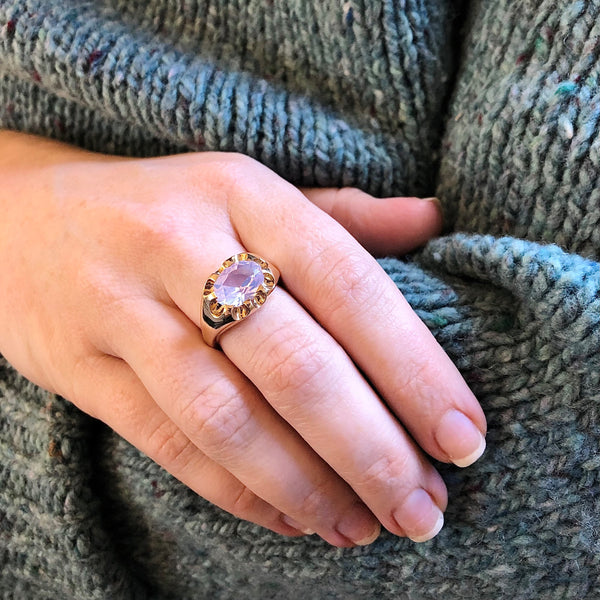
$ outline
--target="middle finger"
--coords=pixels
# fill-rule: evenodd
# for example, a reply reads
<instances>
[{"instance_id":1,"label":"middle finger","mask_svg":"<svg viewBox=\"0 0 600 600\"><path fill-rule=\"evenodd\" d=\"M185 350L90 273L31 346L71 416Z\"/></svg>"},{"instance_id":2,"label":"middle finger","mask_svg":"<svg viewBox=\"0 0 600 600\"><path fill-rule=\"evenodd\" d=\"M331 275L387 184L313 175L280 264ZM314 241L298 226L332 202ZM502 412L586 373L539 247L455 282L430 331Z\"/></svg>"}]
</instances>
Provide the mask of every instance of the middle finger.
<instances>
[{"instance_id":1,"label":"middle finger","mask_svg":"<svg viewBox=\"0 0 600 600\"><path fill-rule=\"evenodd\" d=\"M232 222L238 226L242 243L257 253L269 252L281 271L288 290L343 347L362 370L422 448L435 458L465 467L479 458L485 447L486 420L482 409L456 367L380 265L340 225L282 180L278 186L259 185L247 192L242 201L232 202Z\"/></svg>"},{"instance_id":2,"label":"middle finger","mask_svg":"<svg viewBox=\"0 0 600 600\"><path fill-rule=\"evenodd\" d=\"M442 510L446 509L447 497L443 481L402 427L383 404L344 351L283 288L275 288L267 304L254 315L221 335L220 342L224 352L256 386L275 409L342 478L348 482L386 528L397 535L406 535L418 541L434 536L443 523Z\"/></svg>"}]
</instances>

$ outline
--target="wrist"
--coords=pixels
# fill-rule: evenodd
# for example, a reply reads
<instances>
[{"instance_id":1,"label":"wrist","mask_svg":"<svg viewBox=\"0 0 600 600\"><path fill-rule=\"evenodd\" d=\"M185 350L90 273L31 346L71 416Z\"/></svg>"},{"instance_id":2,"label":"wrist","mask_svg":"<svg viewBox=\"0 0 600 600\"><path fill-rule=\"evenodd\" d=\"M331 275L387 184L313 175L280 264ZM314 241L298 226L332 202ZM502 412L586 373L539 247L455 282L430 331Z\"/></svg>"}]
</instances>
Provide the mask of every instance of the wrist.
<instances>
[{"instance_id":1,"label":"wrist","mask_svg":"<svg viewBox=\"0 0 600 600\"><path fill-rule=\"evenodd\" d=\"M88 161L113 160L120 157L89 151L71 144L35 134L5 129L0 129L0 175L5 175L11 170L17 170L21 168L41 167L46 165L77 161Z\"/></svg>"},{"instance_id":2,"label":"wrist","mask_svg":"<svg viewBox=\"0 0 600 600\"><path fill-rule=\"evenodd\" d=\"M50 140L37 135L6 129L0 129L0 173L4 176L10 173L9 169L13 170L21 167L32 166L39 162L40 158L39 148L46 142L46 146Z\"/></svg>"}]
</instances>

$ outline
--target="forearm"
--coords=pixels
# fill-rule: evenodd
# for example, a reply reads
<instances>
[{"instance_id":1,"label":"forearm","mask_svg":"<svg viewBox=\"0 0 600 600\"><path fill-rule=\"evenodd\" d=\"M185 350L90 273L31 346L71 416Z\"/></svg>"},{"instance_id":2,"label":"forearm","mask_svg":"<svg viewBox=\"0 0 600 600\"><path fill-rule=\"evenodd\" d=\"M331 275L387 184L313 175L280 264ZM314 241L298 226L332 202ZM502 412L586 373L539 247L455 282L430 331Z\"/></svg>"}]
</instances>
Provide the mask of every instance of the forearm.
<instances>
[{"instance_id":1,"label":"forearm","mask_svg":"<svg viewBox=\"0 0 600 600\"><path fill-rule=\"evenodd\" d=\"M109 160L117 158L111 155L92 152L67 143L33 134L5 129L0 129L0 175L4 176L21 168L41 167L52 164L62 163L75 159L79 161L91 160L96 161L104 159Z\"/></svg>"},{"instance_id":2,"label":"forearm","mask_svg":"<svg viewBox=\"0 0 600 600\"><path fill-rule=\"evenodd\" d=\"M42 181L40 170L44 168L53 155L57 158L61 153L57 151L56 143L49 139L34 135L10 130L0 130L0 175L2 182L0 189L0 241L6 241L11 231L25 226L24 218L27 213L27 205L34 201L32 190L36 183L35 179ZM4 246L0 242L0 250Z\"/></svg>"},{"instance_id":3,"label":"forearm","mask_svg":"<svg viewBox=\"0 0 600 600\"><path fill-rule=\"evenodd\" d=\"M40 163L51 154L51 150L54 146L55 142L47 138L17 131L4 129L0 129L0 171L3 176L9 173L14 169L27 166L33 166Z\"/></svg>"}]
</instances>

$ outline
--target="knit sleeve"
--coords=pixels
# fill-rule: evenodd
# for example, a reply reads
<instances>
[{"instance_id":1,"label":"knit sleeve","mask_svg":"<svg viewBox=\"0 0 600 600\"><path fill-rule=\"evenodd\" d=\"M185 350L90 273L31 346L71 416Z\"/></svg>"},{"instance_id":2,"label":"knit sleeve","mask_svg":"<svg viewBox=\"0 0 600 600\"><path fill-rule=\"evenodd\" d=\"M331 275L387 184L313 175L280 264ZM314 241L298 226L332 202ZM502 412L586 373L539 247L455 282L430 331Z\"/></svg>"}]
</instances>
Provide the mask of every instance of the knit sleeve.
<instances>
[{"instance_id":1,"label":"knit sleeve","mask_svg":"<svg viewBox=\"0 0 600 600\"><path fill-rule=\"evenodd\" d=\"M14 0L0 3L0 125L69 141L93 150L140 156L199 150L237 151L256 158L293 183L305 185L353 185L377 195L406 194L433 195L437 152L441 135L443 106L452 82L454 52L451 45L457 6L438 0L408 0L400 2L274 2L265 0L198 2L107 0L103 2L76 0Z\"/></svg>"}]
</instances>

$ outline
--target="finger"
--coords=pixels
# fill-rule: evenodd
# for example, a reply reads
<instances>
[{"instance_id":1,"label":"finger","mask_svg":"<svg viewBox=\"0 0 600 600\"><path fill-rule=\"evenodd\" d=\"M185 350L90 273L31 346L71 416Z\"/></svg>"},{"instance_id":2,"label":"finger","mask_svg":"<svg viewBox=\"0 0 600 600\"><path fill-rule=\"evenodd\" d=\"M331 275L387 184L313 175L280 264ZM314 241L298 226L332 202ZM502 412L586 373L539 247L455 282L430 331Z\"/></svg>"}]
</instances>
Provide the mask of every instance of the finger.
<instances>
[{"instance_id":1,"label":"finger","mask_svg":"<svg viewBox=\"0 0 600 600\"><path fill-rule=\"evenodd\" d=\"M356 188L301 188L302 192L310 201L337 221L372 254L379 256L403 254L424 244L430 239L440 234L442 227L442 216L438 199L433 198L423 199L411 197L376 198Z\"/></svg>"},{"instance_id":2,"label":"finger","mask_svg":"<svg viewBox=\"0 0 600 600\"><path fill-rule=\"evenodd\" d=\"M276 288L263 308L221 335L221 346L225 352L259 389L269 402L327 463L351 486L384 526L398 535L408 535L415 540L427 539L438 532L447 500L446 489L441 479L363 378L344 351L284 289ZM209 250L199 251L191 241L186 250L180 247L177 271L167 270L162 273L169 293L180 309L199 325L201 297L205 279L215 267L205 269L204 277L197 276ZM350 512L349 501L330 523L336 531L356 542L369 538L375 522L366 520L364 506L358 505ZM260 495L327 539L332 534L310 515L315 497L309 497L311 505L294 509L260 493ZM274 450L262 445L262 454L274 455ZM230 466L230 470L246 484L245 478ZM144 339L144 335L127 333L129 338ZM199 441L200 446L211 458L216 457ZM411 497L422 498L413 507ZM330 362L326 369L321 363L326 360ZM169 356L180 354L170 349ZM207 244L212 253L215 245Z\"/></svg>"},{"instance_id":3,"label":"finger","mask_svg":"<svg viewBox=\"0 0 600 600\"><path fill-rule=\"evenodd\" d=\"M210 348L205 344L196 326L177 308L164 306L149 300L145 302L138 300L134 309L118 318L128 322L127 331L118 332L114 346L116 352L128 362L160 407L202 453L223 467L255 494L297 522L316 532L332 544L339 546L369 543L379 534L379 524L351 489L265 401L263 397L221 351ZM338 530L338 524L350 511L358 514L358 536L350 539Z\"/></svg>"},{"instance_id":4,"label":"finger","mask_svg":"<svg viewBox=\"0 0 600 600\"><path fill-rule=\"evenodd\" d=\"M340 225L308 201L294 188L282 180L279 186L270 181L273 176L268 170L270 184L265 195L266 184L255 175L254 186L245 190L244 202L232 202L230 213L244 246L274 261L281 271L286 288L347 351L423 448L435 458L463 466L474 462L484 450L485 418L479 404L454 365L381 267ZM302 238L302 250L299 249L298 236Z\"/></svg>"},{"instance_id":5,"label":"finger","mask_svg":"<svg viewBox=\"0 0 600 600\"><path fill-rule=\"evenodd\" d=\"M333 338L322 329L286 291L280 288L275 290L267 304L248 319L223 333L220 343L225 353L254 383L273 407L294 427L313 449L347 481L386 528L397 535L408 534L414 541L428 539L438 532L443 520L441 510L446 509L447 497L443 481L364 379L350 359ZM352 537L354 525L350 514L337 528L342 534ZM420 500L413 506L415 494Z\"/></svg>"},{"instance_id":6,"label":"finger","mask_svg":"<svg viewBox=\"0 0 600 600\"><path fill-rule=\"evenodd\" d=\"M70 400L108 425L129 442L143 452L202 497L237 517L253 522L283 535L292 536L302 535L303 532L287 524L281 511L258 497L225 469L211 460L193 445L188 438L156 404L131 368L123 360L107 355L98 355L78 364L78 369L73 375L73 394Z\"/></svg>"}]
</instances>

